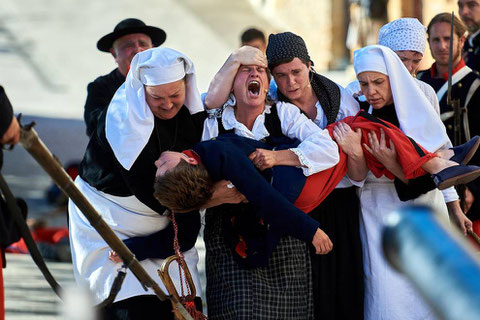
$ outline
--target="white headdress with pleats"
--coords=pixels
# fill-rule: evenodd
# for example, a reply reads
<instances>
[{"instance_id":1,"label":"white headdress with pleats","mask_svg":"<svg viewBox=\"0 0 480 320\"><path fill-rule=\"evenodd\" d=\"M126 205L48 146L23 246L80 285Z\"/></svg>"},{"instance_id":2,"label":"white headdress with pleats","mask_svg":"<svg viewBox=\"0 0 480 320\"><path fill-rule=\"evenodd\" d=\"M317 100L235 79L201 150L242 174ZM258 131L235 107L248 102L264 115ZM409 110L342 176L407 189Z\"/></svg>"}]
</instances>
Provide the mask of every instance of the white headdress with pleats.
<instances>
[{"instance_id":1,"label":"white headdress with pleats","mask_svg":"<svg viewBox=\"0 0 480 320\"><path fill-rule=\"evenodd\" d=\"M151 49L138 53L133 59L125 82L116 92L107 110L105 131L107 139L118 161L125 169L129 170L147 143L154 128L154 116L146 102L144 85L150 86L161 85L185 79L186 89L186 98L184 104L192 114L203 111L203 106L197 86L194 66L192 61L183 54L170 48L161 47Z\"/></svg>"},{"instance_id":2,"label":"white headdress with pleats","mask_svg":"<svg viewBox=\"0 0 480 320\"><path fill-rule=\"evenodd\" d=\"M433 152L450 142L444 125L434 110L423 92L415 82L413 78L409 73L398 56L389 48L379 45L371 45L355 51L353 61L355 71L357 76L362 72L371 71L382 73L388 76L392 92L396 113L400 124L400 128L405 134L413 139L428 151Z\"/></svg>"}]
</instances>

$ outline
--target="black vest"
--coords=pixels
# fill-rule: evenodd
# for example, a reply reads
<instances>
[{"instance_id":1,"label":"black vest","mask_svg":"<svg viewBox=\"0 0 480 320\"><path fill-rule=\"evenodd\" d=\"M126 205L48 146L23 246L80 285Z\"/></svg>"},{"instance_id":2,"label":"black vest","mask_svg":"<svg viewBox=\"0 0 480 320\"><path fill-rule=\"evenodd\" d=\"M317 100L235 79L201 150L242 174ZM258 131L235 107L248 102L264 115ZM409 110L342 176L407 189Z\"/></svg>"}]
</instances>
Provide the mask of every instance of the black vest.
<instances>
[{"instance_id":1,"label":"black vest","mask_svg":"<svg viewBox=\"0 0 480 320\"><path fill-rule=\"evenodd\" d=\"M289 139L282 133L281 123L276 105L272 105L269 113L265 113L265 121L264 123L267 130L270 134L269 136L261 141L268 144L279 144L279 139L283 140L284 139ZM234 129L229 130L225 129L220 118L218 127L219 131L219 135L227 133L234 133Z\"/></svg>"}]
</instances>

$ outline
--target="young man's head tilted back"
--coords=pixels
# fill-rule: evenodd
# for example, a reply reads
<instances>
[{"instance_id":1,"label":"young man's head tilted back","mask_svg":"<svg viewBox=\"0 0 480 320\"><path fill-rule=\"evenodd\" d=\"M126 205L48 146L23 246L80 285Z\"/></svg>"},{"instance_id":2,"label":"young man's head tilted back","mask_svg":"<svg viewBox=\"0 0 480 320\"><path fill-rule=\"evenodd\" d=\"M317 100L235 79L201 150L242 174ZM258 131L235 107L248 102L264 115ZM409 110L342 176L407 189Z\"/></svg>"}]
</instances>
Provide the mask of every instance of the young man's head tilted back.
<instances>
[{"instance_id":1,"label":"young man's head tilted back","mask_svg":"<svg viewBox=\"0 0 480 320\"><path fill-rule=\"evenodd\" d=\"M180 161L173 167L169 169L163 174L157 175L154 187L154 196L162 205L176 212L186 212L202 208L211 197L213 192L213 182L208 173L204 165L201 163L192 164L181 158ZM156 166L162 165L162 163Z\"/></svg>"}]
</instances>

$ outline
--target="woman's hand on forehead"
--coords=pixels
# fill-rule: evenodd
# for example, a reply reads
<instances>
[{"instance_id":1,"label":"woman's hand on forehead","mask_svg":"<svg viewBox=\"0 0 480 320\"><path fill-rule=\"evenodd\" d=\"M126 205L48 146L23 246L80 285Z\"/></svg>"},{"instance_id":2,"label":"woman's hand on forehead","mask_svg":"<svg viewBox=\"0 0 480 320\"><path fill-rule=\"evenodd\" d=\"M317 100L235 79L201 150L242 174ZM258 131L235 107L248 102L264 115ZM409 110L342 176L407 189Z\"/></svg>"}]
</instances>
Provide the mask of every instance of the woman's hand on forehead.
<instances>
[{"instance_id":1,"label":"woman's hand on forehead","mask_svg":"<svg viewBox=\"0 0 480 320\"><path fill-rule=\"evenodd\" d=\"M266 68L268 67L267 59L264 53L260 50L254 47L248 46L243 46L232 53L232 58L233 56L234 61L240 65L254 65Z\"/></svg>"}]
</instances>

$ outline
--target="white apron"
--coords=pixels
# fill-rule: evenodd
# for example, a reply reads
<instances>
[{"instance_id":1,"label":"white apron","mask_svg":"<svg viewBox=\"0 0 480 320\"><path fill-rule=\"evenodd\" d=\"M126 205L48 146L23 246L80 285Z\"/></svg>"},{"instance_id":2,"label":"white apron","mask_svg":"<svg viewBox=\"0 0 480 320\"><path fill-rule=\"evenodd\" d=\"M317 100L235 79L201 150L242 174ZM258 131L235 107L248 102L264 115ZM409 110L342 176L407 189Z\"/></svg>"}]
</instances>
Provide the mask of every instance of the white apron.
<instances>
[{"instance_id":1,"label":"white apron","mask_svg":"<svg viewBox=\"0 0 480 320\"><path fill-rule=\"evenodd\" d=\"M108 259L110 248L70 199L69 206L70 244L71 244L74 276L78 285L89 288L96 303L102 302L108 295L117 272L122 264L113 262ZM99 191L92 187L78 176L75 181L76 185L121 240L137 236L145 236L163 229L170 223L167 217L162 216L149 208L133 196L125 197L112 196ZM139 295L154 294L153 290L145 291L132 272L128 270L121 289L116 298L115 302ZM183 253L197 290L197 297L202 293L197 270L198 256L195 247ZM168 294L157 273L164 259L147 259L140 262L149 274L160 286L164 292ZM180 293L179 284L178 266L174 261L170 267L172 279Z\"/></svg>"},{"instance_id":2,"label":"white apron","mask_svg":"<svg viewBox=\"0 0 480 320\"><path fill-rule=\"evenodd\" d=\"M385 259L383 254L381 238L385 217L391 212L405 205L422 204L431 206L436 213L448 219L448 211L442 194L437 188L413 200L403 202L399 200L392 180L382 177L378 179L369 173L363 188L359 189L359 194L361 205L360 231L362 243L363 254L365 289L365 320L416 320L435 319L434 315L427 305L409 282L406 277L392 268Z\"/></svg>"}]
</instances>

